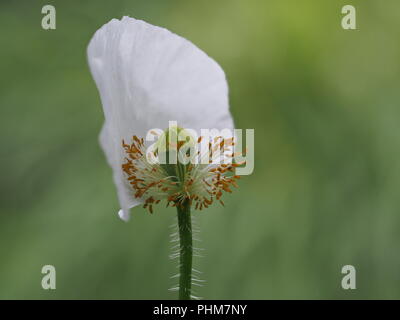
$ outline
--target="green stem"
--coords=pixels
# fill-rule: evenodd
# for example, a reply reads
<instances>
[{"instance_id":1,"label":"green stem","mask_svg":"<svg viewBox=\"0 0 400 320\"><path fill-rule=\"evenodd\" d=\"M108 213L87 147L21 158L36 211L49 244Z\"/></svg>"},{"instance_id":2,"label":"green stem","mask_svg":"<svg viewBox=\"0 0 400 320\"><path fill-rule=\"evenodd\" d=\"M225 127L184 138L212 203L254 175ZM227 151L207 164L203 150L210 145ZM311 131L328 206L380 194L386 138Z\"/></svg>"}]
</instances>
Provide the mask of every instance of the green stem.
<instances>
[{"instance_id":1,"label":"green stem","mask_svg":"<svg viewBox=\"0 0 400 320\"><path fill-rule=\"evenodd\" d=\"M191 220L190 205L188 199L183 203L182 207L178 205L177 207L178 223L180 242L180 269L179 292L179 300L190 300L191 296L192 268L192 256L193 252L192 243L192 231Z\"/></svg>"}]
</instances>

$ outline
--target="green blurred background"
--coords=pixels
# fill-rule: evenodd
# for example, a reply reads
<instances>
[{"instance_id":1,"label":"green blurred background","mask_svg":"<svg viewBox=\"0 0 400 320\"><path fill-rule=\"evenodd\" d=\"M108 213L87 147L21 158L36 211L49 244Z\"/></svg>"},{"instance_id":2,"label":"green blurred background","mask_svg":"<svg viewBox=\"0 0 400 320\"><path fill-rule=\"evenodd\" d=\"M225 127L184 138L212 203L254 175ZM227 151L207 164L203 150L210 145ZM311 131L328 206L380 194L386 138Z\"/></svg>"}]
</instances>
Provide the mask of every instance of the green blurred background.
<instances>
[{"instance_id":1,"label":"green blurred background","mask_svg":"<svg viewBox=\"0 0 400 320\"><path fill-rule=\"evenodd\" d=\"M201 247L205 248L205 258L196 259L195 266L207 281L206 286L197 289L198 295L210 299L309 299L400 298L400 166L399 109L400 91L400 4L398 0L295 1L285 0L237 0L169 1L163 0L65 1L1 0L0 7L1 202L0 207L0 298L5 299L174 299L177 295L166 290L177 282L169 277L176 272L177 261L170 261L169 225L173 222L175 210L159 207L152 216L141 208L135 209L129 224L119 220L116 214L119 207L110 169L98 144L98 136L103 120L100 100L86 63L86 47L93 33L111 18L129 15L169 29L189 39L218 61L228 76L232 112L238 128L254 128L256 137L255 173L242 179L238 191L225 198L226 208L217 205L196 215L201 228ZM357 8L357 31L346 31L341 28L341 7L350 3ZM349 263L357 268L357 290L341 289L341 267ZM41 29L41 7L52 3L57 9L57 30ZM46 264L55 265L57 273L57 290L41 289L41 267Z\"/></svg>"}]
</instances>

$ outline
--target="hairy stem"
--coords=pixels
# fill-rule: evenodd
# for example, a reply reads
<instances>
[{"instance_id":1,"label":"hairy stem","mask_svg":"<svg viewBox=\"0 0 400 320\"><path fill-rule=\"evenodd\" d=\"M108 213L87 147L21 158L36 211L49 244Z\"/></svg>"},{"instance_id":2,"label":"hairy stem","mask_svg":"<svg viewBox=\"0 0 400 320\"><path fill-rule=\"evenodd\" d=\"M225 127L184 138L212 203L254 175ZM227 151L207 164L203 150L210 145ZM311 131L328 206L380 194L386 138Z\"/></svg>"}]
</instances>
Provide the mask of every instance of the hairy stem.
<instances>
[{"instance_id":1,"label":"hairy stem","mask_svg":"<svg viewBox=\"0 0 400 320\"><path fill-rule=\"evenodd\" d=\"M178 223L180 242L180 268L179 291L179 300L190 300L191 296L192 268L192 258L193 254L192 241L192 234L191 217L189 200L187 200L183 203L182 207L178 205L177 207Z\"/></svg>"}]
</instances>

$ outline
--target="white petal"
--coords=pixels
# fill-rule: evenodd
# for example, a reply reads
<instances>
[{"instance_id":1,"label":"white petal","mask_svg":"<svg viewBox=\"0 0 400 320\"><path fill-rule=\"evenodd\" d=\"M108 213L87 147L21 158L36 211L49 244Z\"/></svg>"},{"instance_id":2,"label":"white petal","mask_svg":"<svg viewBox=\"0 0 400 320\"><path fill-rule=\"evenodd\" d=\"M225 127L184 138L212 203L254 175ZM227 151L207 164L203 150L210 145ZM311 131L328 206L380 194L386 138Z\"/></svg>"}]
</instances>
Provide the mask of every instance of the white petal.
<instances>
[{"instance_id":1,"label":"white petal","mask_svg":"<svg viewBox=\"0 0 400 320\"><path fill-rule=\"evenodd\" d=\"M177 121L180 127L193 129L198 131L202 128L233 128L233 122L229 111L228 91L225 74L218 64L189 41L166 30L132 18L125 17L121 20L113 19L96 32L88 46L88 58L91 71L99 91L106 120L101 135L101 143L113 172L121 207L124 211L138 204L124 178L121 167L124 157L124 151L121 146L122 138L128 142L133 135L144 138L148 130L155 128L166 129L170 121Z\"/></svg>"},{"instance_id":2,"label":"white petal","mask_svg":"<svg viewBox=\"0 0 400 320\"><path fill-rule=\"evenodd\" d=\"M137 199L133 197L131 189L127 183L125 178L123 177L123 173L121 169L121 162L119 158L118 150L115 150L112 141L112 135L108 134L107 124L105 123L101 131L100 136L100 144L106 155L107 160L112 169L113 173L113 179L115 184L117 188L117 193L121 207L122 209L117 213L122 220L127 221L129 220L130 208L140 204L141 202Z\"/></svg>"},{"instance_id":3,"label":"white petal","mask_svg":"<svg viewBox=\"0 0 400 320\"><path fill-rule=\"evenodd\" d=\"M120 209L118 213L118 216L123 220L126 222L128 222L130 218L130 214L129 209L127 210Z\"/></svg>"}]
</instances>

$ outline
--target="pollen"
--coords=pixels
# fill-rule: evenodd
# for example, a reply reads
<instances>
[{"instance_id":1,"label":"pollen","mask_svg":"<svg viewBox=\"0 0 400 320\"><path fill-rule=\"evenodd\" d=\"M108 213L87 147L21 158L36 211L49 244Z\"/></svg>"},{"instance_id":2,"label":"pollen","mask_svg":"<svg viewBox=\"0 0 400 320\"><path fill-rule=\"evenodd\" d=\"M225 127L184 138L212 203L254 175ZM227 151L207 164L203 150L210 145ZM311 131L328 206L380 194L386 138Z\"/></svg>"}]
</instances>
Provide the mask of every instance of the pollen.
<instances>
[{"instance_id":1,"label":"pollen","mask_svg":"<svg viewBox=\"0 0 400 320\"><path fill-rule=\"evenodd\" d=\"M220 136L209 140L206 152L195 151L199 161L187 164L160 164L157 151L146 150L143 138L133 136L129 145L123 139L122 144L125 154L121 168L126 178L126 182L132 190L132 196L143 201L143 207L147 209L149 213L153 213L155 205L165 200L167 206L182 206L187 199L195 210L200 210L207 208L215 202L225 205L221 198L224 193L232 193L232 188L238 188L237 181L241 177L234 174L236 168L244 163L234 163L233 158L237 154L233 152L234 138L226 139ZM179 143L174 145L178 152L185 143ZM205 137L201 137L197 139L198 146ZM215 161L221 159L225 161Z\"/></svg>"}]
</instances>

